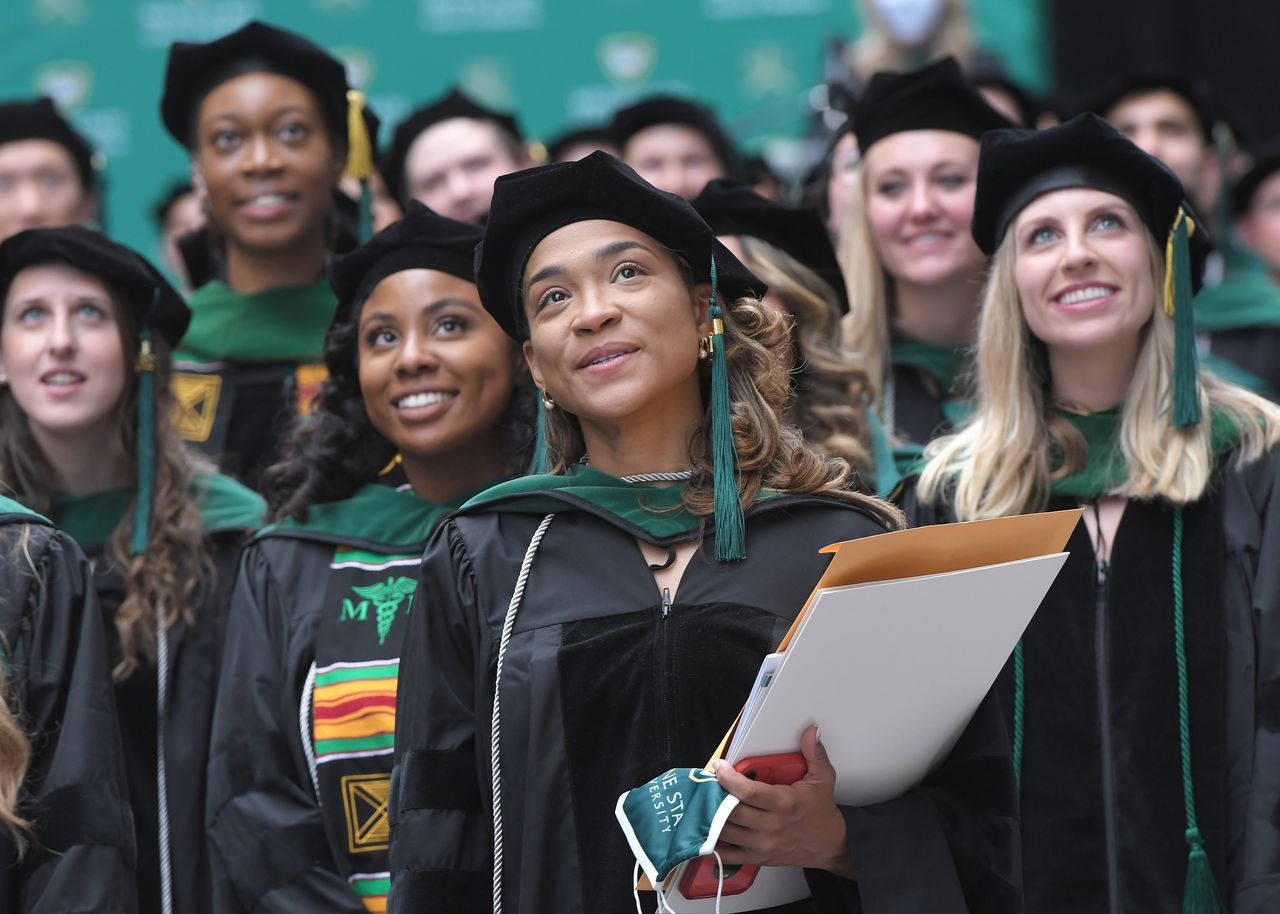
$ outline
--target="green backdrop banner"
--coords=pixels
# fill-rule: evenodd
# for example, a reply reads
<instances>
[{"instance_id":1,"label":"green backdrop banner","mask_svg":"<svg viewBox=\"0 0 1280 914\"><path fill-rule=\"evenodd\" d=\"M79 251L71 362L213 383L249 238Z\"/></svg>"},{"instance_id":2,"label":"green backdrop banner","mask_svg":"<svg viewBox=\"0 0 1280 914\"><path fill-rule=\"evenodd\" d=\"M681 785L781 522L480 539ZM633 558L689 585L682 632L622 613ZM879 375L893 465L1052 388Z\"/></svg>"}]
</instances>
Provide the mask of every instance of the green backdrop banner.
<instances>
[{"instance_id":1,"label":"green backdrop banner","mask_svg":"<svg viewBox=\"0 0 1280 914\"><path fill-rule=\"evenodd\" d=\"M106 226L115 238L154 253L157 235L149 219L152 205L168 183L186 173L186 156L161 129L158 108L167 47L174 40L209 40L255 18L300 31L344 59L353 83L364 90L387 129L410 109L456 82L490 104L518 111L526 133L544 138L570 125L605 118L616 107L640 94L661 90L689 93L714 102L732 132L750 149L776 137L801 135L808 90L821 79L824 46L833 38L858 33L854 0L142 0L9 0L0 7L0 31L7 47L0 63L0 98L44 93L53 97L104 153L107 161ZM970 0L978 44L1000 56L1012 73L1033 87L1043 87L1047 72L1039 0Z\"/></svg>"}]
</instances>

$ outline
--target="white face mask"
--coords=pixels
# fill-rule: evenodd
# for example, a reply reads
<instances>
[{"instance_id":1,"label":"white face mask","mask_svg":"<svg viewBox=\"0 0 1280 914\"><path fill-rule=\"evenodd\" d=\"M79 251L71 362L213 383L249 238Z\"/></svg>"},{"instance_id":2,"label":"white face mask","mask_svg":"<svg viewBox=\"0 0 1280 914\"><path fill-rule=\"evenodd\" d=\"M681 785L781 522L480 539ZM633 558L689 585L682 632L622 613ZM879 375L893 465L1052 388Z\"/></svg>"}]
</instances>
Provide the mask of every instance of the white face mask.
<instances>
[{"instance_id":1,"label":"white face mask","mask_svg":"<svg viewBox=\"0 0 1280 914\"><path fill-rule=\"evenodd\" d=\"M915 46L922 44L930 35L943 14L943 0L870 0L871 7L884 24L891 38L900 45Z\"/></svg>"}]
</instances>

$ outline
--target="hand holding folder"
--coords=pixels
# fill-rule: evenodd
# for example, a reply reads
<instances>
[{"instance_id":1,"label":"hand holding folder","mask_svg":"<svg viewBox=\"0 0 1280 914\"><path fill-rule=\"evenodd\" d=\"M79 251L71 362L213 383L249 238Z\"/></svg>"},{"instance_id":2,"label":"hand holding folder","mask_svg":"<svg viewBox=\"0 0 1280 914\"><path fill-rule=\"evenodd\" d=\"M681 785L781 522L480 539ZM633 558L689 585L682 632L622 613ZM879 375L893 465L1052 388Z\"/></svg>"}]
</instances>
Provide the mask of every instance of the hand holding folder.
<instances>
[{"instance_id":1,"label":"hand holding folder","mask_svg":"<svg viewBox=\"0 0 1280 914\"><path fill-rule=\"evenodd\" d=\"M900 531L828 546L834 558L774 655L767 657L742 713L711 759L739 760L796 751L805 727L817 723L837 776L836 801L845 806L866 805L898 797L925 778L947 756L991 686L1066 559L1062 550L1082 512L1069 510ZM721 912L750 911L804 898L809 894L802 869L765 866L746 891L723 898ZM712 911L715 899L688 899L678 890L689 861L666 878L668 897L680 912Z\"/></svg>"}]
</instances>

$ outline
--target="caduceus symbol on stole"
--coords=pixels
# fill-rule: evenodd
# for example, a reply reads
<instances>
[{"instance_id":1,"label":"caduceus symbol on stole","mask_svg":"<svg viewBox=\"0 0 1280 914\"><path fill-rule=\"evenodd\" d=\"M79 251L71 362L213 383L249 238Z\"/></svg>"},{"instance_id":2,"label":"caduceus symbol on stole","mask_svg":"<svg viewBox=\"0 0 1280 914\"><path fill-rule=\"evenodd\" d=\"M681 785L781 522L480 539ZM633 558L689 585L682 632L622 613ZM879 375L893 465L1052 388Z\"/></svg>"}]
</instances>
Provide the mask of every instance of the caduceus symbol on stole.
<instances>
[{"instance_id":1,"label":"caduceus symbol on stole","mask_svg":"<svg viewBox=\"0 0 1280 914\"><path fill-rule=\"evenodd\" d=\"M417 590L417 580L406 577L389 577L387 581L371 585L352 587L352 591L362 597L369 599L374 603L376 612L376 627L380 646L385 644L385 640L390 631L401 603Z\"/></svg>"}]
</instances>

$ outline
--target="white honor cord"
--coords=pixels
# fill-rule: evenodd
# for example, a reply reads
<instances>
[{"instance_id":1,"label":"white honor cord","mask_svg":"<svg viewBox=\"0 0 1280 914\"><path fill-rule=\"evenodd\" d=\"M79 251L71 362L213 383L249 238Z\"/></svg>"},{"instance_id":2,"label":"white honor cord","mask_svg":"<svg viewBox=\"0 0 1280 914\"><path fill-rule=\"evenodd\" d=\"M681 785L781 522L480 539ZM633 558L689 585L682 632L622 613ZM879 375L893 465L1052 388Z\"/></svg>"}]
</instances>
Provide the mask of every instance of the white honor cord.
<instances>
[{"instance_id":1,"label":"white honor cord","mask_svg":"<svg viewBox=\"0 0 1280 914\"><path fill-rule=\"evenodd\" d=\"M496 666L492 712L490 748L491 758L493 837L493 914L502 914L503 863L503 843L500 742L500 682L505 656L533 562L541 541L555 515L549 513L543 519L532 537L523 560L502 629Z\"/></svg>"},{"instance_id":2,"label":"white honor cord","mask_svg":"<svg viewBox=\"0 0 1280 914\"><path fill-rule=\"evenodd\" d=\"M163 914L173 914L171 856L169 837L169 815L167 805L167 782L165 740L166 727L168 650L164 608L158 603L156 637L157 655L157 776L158 814L158 835L160 874L161 907Z\"/></svg>"},{"instance_id":3,"label":"white honor cord","mask_svg":"<svg viewBox=\"0 0 1280 914\"><path fill-rule=\"evenodd\" d=\"M620 477L621 481L629 483L670 482L684 481L693 478L696 474L694 468L682 471L672 472L658 472L637 474Z\"/></svg>"},{"instance_id":4,"label":"white honor cord","mask_svg":"<svg viewBox=\"0 0 1280 914\"><path fill-rule=\"evenodd\" d=\"M314 687L316 675L316 665L314 661L310 665L304 683L299 706L298 725L303 750L318 806L320 802L317 767L311 730L311 716Z\"/></svg>"}]
</instances>

